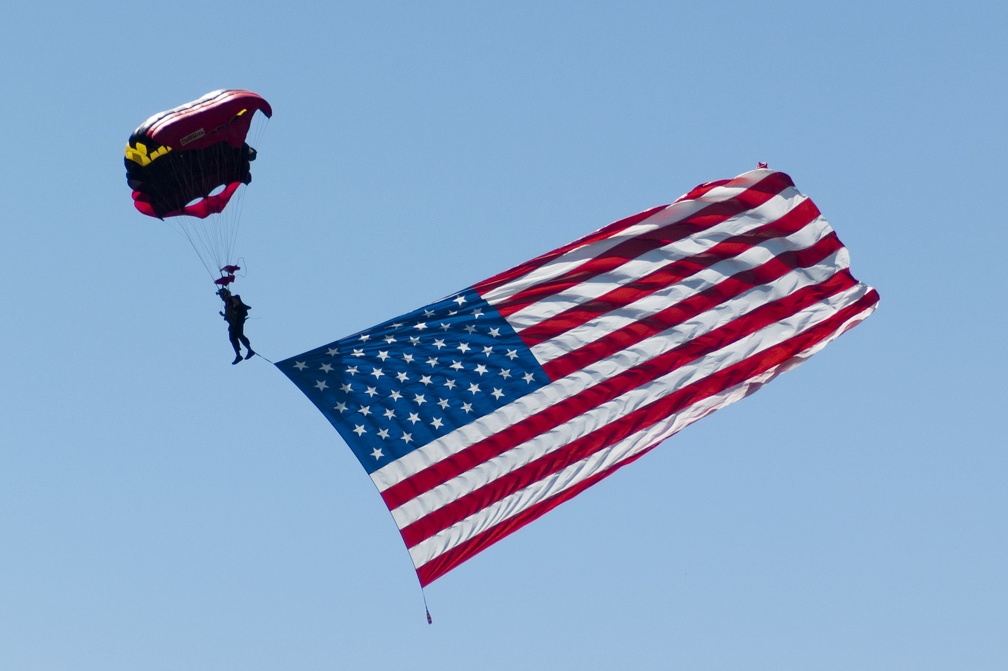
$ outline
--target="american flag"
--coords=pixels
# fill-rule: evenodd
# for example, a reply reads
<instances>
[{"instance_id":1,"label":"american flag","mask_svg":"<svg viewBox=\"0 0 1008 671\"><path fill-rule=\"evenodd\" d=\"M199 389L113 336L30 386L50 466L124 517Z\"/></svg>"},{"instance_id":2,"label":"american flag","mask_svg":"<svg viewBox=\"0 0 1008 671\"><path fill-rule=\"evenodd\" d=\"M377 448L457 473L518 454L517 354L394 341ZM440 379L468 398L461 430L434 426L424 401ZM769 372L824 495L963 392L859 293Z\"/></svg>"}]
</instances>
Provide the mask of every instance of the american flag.
<instances>
[{"instance_id":1,"label":"american flag","mask_svg":"<svg viewBox=\"0 0 1008 671\"><path fill-rule=\"evenodd\" d=\"M849 255L812 201L797 191L787 174L762 168L728 180L702 184L671 204L642 212L422 308L356 334L279 362L277 366L311 399L341 435L374 482L400 530L423 586L637 458L692 422L751 393L778 374L798 364L869 315L877 305L878 293L849 274Z\"/></svg>"}]
</instances>

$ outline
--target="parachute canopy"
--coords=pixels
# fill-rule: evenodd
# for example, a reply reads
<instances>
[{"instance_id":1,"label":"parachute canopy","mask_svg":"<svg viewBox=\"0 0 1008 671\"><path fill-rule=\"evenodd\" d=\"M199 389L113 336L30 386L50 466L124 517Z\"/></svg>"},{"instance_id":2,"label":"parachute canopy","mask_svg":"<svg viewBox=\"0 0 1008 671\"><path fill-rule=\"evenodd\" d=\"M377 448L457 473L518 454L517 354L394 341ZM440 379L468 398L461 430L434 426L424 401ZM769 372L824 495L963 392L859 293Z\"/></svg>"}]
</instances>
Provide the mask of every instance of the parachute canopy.
<instances>
[{"instance_id":1,"label":"parachute canopy","mask_svg":"<svg viewBox=\"0 0 1008 671\"><path fill-rule=\"evenodd\" d=\"M161 218L185 215L201 218L223 211L240 185L251 182L250 162L255 159L256 151L246 142L253 116L258 111L268 118L272 116L272 109L266 100L249 90L222 89L207 94L197 100L154 115L138 127L130 137L124 153L127 179L136 208L145 215Z\"/></svg>"}]
</instances>

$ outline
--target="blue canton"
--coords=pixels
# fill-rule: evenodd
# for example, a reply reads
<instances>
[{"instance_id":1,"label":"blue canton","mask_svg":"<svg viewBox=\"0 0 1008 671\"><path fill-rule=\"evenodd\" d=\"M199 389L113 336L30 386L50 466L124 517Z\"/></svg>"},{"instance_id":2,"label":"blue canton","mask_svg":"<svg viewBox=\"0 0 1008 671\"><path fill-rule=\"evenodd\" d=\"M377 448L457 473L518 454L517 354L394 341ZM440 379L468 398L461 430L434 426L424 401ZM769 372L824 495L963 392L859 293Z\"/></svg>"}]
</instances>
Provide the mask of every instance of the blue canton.
<instances>
[{"instance_id":1,"label":"blue canton","mask_svg":"<svg viewBox=\"0 0 1008 671\"><path fill-rule=\"evenodd\" d=\"M327 417L369 473L430 442L537 389L549 382L543 369L504 318L470 289L362 332L290 358L276 364Z\"/></svg>"}]
</instances>

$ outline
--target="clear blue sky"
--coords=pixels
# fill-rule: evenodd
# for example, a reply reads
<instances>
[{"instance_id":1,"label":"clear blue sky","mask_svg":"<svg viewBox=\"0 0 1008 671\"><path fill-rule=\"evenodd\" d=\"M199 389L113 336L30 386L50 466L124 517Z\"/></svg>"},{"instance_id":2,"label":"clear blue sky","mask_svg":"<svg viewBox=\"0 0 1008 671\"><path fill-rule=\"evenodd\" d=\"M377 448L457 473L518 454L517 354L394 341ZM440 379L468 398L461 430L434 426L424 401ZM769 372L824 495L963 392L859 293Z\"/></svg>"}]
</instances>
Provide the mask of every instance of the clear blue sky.
<instances>
[{"instance_id":1,"label":"clear blue sky","mask_svg":"<svg viewBox=\"0 0 1008 671\"><path fill-rule=\"evenodd\" d=\"M1005 448L1005 228L999 213L1005 189L1008 5L992 1L950 6L914 2L792 3L396 3L42 2L6 7L0 54L0 232L0 668L21 670L384 669L1002 669L1008 667L1008 455ZM877 313L807 363L754 395L686 429L649 455L445 576L425 590L435 624L429 627L410 558L375 488L333 429L287 379L261 359L233 367L224 324L205 272L183 237L133 210L121 160L126 138L146 116L222 87L255 89L274 105L244 207L238 249L248 268L240 293L254 309L247 330L261 353L276 361L401 314L620 218L674 199L700 182L736 176L765 160L815 200L851 252L853 273L882 293Z\"/></svg>"}]
</instances>

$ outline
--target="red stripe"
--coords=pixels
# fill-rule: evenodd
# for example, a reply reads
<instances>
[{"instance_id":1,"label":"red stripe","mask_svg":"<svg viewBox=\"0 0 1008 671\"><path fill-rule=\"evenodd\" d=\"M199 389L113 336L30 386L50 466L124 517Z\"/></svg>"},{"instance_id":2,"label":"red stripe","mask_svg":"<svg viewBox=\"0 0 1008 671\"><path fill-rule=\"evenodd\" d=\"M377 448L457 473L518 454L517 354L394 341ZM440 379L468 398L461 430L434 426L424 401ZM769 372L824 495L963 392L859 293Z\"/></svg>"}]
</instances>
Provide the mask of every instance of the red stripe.
<instances>
[{"instance_id":1,"label":"red stripe","mask_svg":"<svg viewBox=\"0 0 1008 671\"><path fill-rule=\"evenodd\" d=\"M879 295L873 289L857 301L814 327L752 357L748 358L693 384L684 387L620 420L617 427L606 427L607 435L590 435L578 440L581 444L559 459L552 455L542 458L543 464L532 463L522 468L536 473L529 481L534 482L618 441L633 432L657 422L699 401L726 390L782 365L849 326L847 322L877 303ZM651 445L640 452L533 506L449 550L417 569L422 584L426 585L494 543L544 514L655 447ZM474 514L488 505L488 492L470 495L477 500ZM408 526L402 533L408 547L414 546L406 538L413 533ZM512 484L512 492L528 485ZM496 481L486 488L497 487Z\"/></svg>"},{"instance_id":2,"label":"red stripe","mask_svg":"<svg viewBox=\"0 0 1008 671\"><path fill-rule=\"evenodd\" d=\"M854 285L856 281L845 270L819 285L807 287L781 299L763 304L740 318L603 381L596 385L524 419L499 432L471 445L463 450L430 466L384 490L381 494L390 510L507 451L518 445L626 392L663 375L725 345Z\"/></svg>"},{"instance_id":3,"label":"red stripe","mask_svg":"<svg viewBox=\"0 0 1008 671\"><path fill-rule=\"evenodd\" d=\"M621 308L676 283L726 259L732 258L770 239L785 237L799 231L821 214L811 200L806 200L779 219L746 233L731 237L715 245L705 252L671 262L651 273L596 298L574 307L521 331L520 335L524 343L530 347L550 339L610 312Z\"/></svg>"},{"instance_id":4,"label":"red stripe","mask_svg":"<svg viewBox=\"0 0 1008 671\"><path fill-rule=\"evenodd\" d=\"M726 179L709 182L696 186L688 193L676 200L676 202L682 202L690 200L697 200L716 188L728 185L734 180Z\"/></svg>"},{"instance_id":5,"label":"red stripe","mask_svg":"<svg viewBox=\"0 0 1008 671\"><path fill-rule=\"evenodd\" d=\"M792 185L789 178L781 173L773 173L734 198L709 204L685 219L668 224L620 243L596 256L560 277L530 287L505 300L493 302L493 306L505 317L557 293L595 277L610 272L629 261L650 251L690 236L719 224L748 210L758 207Z\"/></svg>"},{"instance_id":6,"label":"red stripe","mask_svg":"<svg viewBox=\"0 0 1008 671\"><path fill-rule=\"evenodd\" d=\"M557 249L542 255L478 283L473 287L476 292L482 295L517 278L527 274L574 249L608 238L652 216L656 213L668 207L668 205L661 205L610 224L595 232Z\"/></svg>"},{"instance_id":7,"label":"red stripe","mask_svg":"<svg viewBox=\"0 0 1008 671\"><path fill-rule=\"evenodd\" d=\"M669 206L662 205L610 224L573 242L485 280L474 285L475 290L482 295L538 268L572 250L610 237L648 218ZM740 178L707 183L694 188L689 194L676 200L676 203L698 198L716 187L730 185ZM772 173L789 186L795 186L790 177L784 173Z\"/></svg>"},{"instance_id":8,"label":"red stripe","mask_svg":"<svg viewBox=\"0 0 1008 671\"><path fill-rule=\"evenodd\" d=\"M638 321L631 323L562 356L545 363L543 367L549 378L555 380L660 333L683 323L753 288L773 282L797 268L812 267L843 247L835 235L831 233L811 247L797 251L783 253L754 268L740 272L678 303Z\"/></svg>"}]
</instances>

